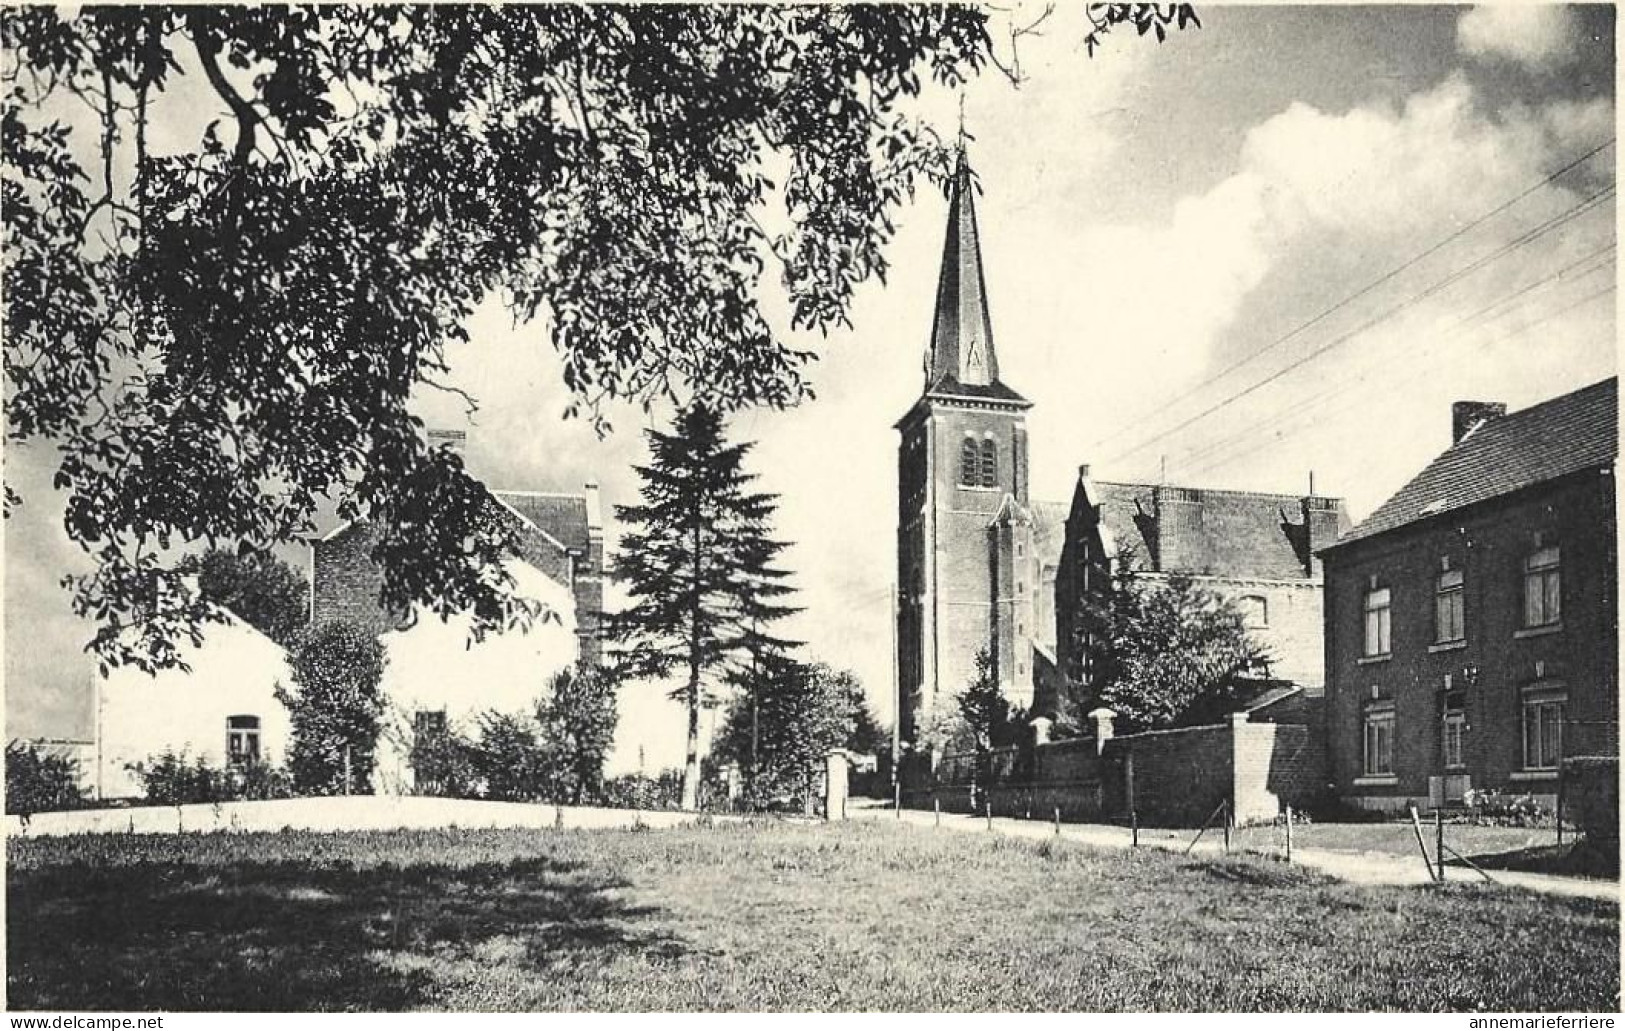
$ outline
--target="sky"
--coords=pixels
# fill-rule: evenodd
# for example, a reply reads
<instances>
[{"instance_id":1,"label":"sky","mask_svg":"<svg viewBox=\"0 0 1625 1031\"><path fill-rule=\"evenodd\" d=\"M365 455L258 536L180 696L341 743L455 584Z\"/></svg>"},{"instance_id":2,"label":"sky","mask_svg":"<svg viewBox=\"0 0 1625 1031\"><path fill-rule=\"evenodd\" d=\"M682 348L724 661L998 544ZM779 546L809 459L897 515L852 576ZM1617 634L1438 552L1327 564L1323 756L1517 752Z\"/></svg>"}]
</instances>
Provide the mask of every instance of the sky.
<instances>
[{"instance_id":1,"label":"sky","mask_svg":"<svg viewBox=\"0 0 1625 1031\"><path fill-rule=\"evenodd\" d=\"M1448 445L1451 401L1502 400L1515 410L1615 373L1615 264L1614 29L1612 7L1199 7L1203 27L1157 44L1122 36L1088 59L1080 5L1063 5L1019 45L1020 85L991 70L963 92L995 343L1004 380L1035 403L1029 417L1033 498L1066 501L1083 463L1096 478L1288 492L1341 496L1358 521ZM858 291L850 331L789 340L817 351L816 399L788 412L749 412L734 421L764 488L782 496L777 524L806 610L788 629L810 657L856 671L884 722L893 712L890 595L895 575L896 421L919 395L945 224L945 197L927 187L899 214L888 279ZM453 379L482 404L470 425L453 398L424 396L419 409L433 424L467 428L469 466L493 487L560 491L599 481L606 506L635 502L643 429L660 418L616 410L608 439L561 417L569 398L544 324L517 325L494 303L474 318L471 343L452 355ZM82 736L89 732L89 664L79 652L91 631L71 617L58 578L85 565L64 536L42 456L13 448L5 473L30 502L6 527L6 711L10 736ZM681 715L656 684L626 688L612 771L677 765L683 748ZM921 112L952 133L962 97L942 89L920 100ZM1027 3L1009 16L1022 25L1043 9Z\"/></svg>"}]
</instances>

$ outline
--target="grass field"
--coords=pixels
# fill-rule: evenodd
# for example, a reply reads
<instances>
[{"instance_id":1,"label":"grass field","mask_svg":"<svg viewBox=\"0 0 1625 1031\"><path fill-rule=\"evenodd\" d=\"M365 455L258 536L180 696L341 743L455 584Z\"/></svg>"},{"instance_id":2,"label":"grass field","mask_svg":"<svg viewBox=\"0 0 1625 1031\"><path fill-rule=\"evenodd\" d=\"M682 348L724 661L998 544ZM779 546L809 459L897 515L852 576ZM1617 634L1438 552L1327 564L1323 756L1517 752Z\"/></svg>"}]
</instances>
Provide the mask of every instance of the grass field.
<instances>
[{"instance_id":1,"label":"grass field","mask_svg":"<svg viewBox=\"0 0 1625 1031\"><path fill-rule=\"evenodd\" d=\"M1461 883L1438 888L1356 888L1258 859L1186 859L1156 851L1097 851L1057 842L1032 843L872 822L837 826L744 826L658 831L466 831L323 834L86 837L8 842L8 982L13 1009L991 1010L1599 1010L1619 1007L1619 908Z\"/></svg>"}]
</instances>

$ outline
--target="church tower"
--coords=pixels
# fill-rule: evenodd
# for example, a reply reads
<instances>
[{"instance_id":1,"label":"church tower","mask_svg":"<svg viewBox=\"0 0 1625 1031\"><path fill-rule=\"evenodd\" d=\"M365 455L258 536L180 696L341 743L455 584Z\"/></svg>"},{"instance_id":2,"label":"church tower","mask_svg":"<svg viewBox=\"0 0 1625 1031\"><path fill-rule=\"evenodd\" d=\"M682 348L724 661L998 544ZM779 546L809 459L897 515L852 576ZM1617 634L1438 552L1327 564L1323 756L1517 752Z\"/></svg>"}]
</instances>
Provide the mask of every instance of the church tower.
<instances>
[{"instance_id":1,"label":"church tower","mask_svg":"<svg viewBox=\"0 0 1625 1031\"><path fill-rule=\"evenodd\" d=\"M1032 699L1033 582L1032 521L1028 511L1028 444L1024 415L1032 404L1000 380L981 259L971 173L962 147L949 191L948 221L922 396L894 427L900 432L898 548L898 738L905 743L918 743L920 730L972 680L977 650L989 647L1006 698L1025 707Z\"/></svg>"}]
</instances>

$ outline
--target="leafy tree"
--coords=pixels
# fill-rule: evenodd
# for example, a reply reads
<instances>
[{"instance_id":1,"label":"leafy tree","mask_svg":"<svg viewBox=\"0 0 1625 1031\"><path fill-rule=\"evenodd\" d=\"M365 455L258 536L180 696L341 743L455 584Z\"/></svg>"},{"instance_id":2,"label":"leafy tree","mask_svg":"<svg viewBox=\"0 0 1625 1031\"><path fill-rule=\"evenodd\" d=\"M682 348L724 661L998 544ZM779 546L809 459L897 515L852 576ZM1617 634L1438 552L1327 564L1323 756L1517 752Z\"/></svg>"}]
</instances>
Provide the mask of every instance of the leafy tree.
<instances>
[{"instance_id":1,"label":"leafy tree","mask_svg":"<svg viewBox=\"0 0 1625 1031\"><path fill-rule=\"evenodd\" d=\"M277 685L277 696L290 711L292 738L287 764L296 788L302 794L368 793L385 703L379 687L386 659L382 645L366 628L346 622L334 621L319 625L303 640L291 658L293 688Z\"/></svg>"},{"instance_id":2,"label":"leafy tree","mask_svg":"<svg viewBox=\"0 0 1625 1031\"><path fill-rule=\"evenodd\" d=\"M560 671L552 679L549 695L538 707L538 717L547 751L547 773L555 797L577 805L600 789L604 764L612 746L618 718L616 689L612 679L592 668L571 668Z\"/></svg>"},{"instance_id":3,"label":"leafy tree","mask_svg":"<svg viewBox=\"0 0 1625 1031\"><path fill-rule=\"evenodd\" d=\"M1103 706L1116 711L1118 728L1131 731L1169 727L1204 720L1231 710L1246 679L1269 675L1270 653L1246 631L1243 615L1230 599L1202 587L1186 576L1150 577L1125 560L1114 573L1110 590L1084 604L1083 629L1089 642L1088 679L1068 705L1067 717L1073 721L1088 708Z\"/></svg>"},{"instance_id":4,"label":"leafy tree","mask_svg":"<svg viewBox=\"0 0 1625 1031\"><path fill-rule=\"evenodd\" d=\"M227 609L287 649L294 646L307 621L309 584L302 575L285 562L266 552L237 552L216 548L206 551L196 562L199 588L204 598Z\"/></svg>"},{"instance_id":5,"label":"leafy tree","mask_svg":"<svg viewBox=\"0 0 1625 1031\"><path fill-rule=\"evenodd\" d=\"M576 410L598 419L608 399L786 406L806 397L809 353L790 347L758 305L763 282L783 284L796 330L843 325L856 286L884 272L895 212L923 177L946 177L948 152L933 130L899 113L927 81L954 88L995 58L984 9L967 5L367 5L22 7L0 19L7 71L2 125L6 439L54 444L69 536L96 560L95 572L75 579L74 607L99 623L95 646L104 659L152 668L177 662L176 643L209 617L206 605L180 588L173 544L226 541L264 550L309 532L323 499L385 528L376 550L389 608L475 613L480 628L527 619L499 565L517 545L453 453L428 447L406 403L414 387L443 388L446 346L468 343L469 315L488 297L498 298L560 351ZM1088 43L1117 24L1165 31L1153 5L1103 5ZM777 207L788 228L770 236L760 215Z\"/></svg>"},{"instance_id":6,"label":"leafy tree","mask_svg":"<svg viewBox=\"0 0 1625 1031\"><path fill-rule=\"evenodd\" d=\"M698 797L700 713L717 681L736 669L747 646L788 645L768 636L761 627L796 611L777 600L792 592L785 571L772 564L786 545L771 538L769 525L777 503L773 495L747 491L755 476L742 468L752 445L726 443L722 418L711 408L694 405L679 415L672 434L649 430L650 462L638 468L643 505L617 506L616 517L626 529L614 562L614 576L624 583L632 605L608 620L609 635L620 643L615 666L618 677L662 679L681 671L685 680L671 695L687 707L683 809L695 809Z\"/></svg>"},{"instance_id":7,"label":"leafy tree","mask_svg":"<svg viewBox=\"0 0 1625 1031\"><path fill-rule=\"evenodd\" d=\"M1021 725L1020 714L1003 695L995 670L990 650L985 647L978 650L974 658L975 672L964 690L955 696L956 711L976 753L983 754L1011 742Z\"/></svg>"},{"instance_id":8,"label":"leafy tree","mask_svg":"<svg viewBox=\"0 0 1625 1031\"><path fill-rule=\"evenodd\" d=\"M819 663L806 664L780 652L770 654L754 677L755 693L736 694L713 748L714 755L735 761L748 770L754 754L758 764L747 788L752 803L763 806L776 798L801 796L832 750L840 747L859 752L873 752L883 735L869 707L862 686L854 674Z\"/></svg>"},{"instance_id":9,"label":"leafy tree","mask_svg":"<svg viewBox=\"0 0 1625 1031\"><path fill-rule=\"evenodd\" d=\"M5 748L5 813L27 816L40 812L77 808L83 803L84 795L79 785L78 763L71 759L52 754L33 744L13 740Z\"/></svg>"}]
</instances>

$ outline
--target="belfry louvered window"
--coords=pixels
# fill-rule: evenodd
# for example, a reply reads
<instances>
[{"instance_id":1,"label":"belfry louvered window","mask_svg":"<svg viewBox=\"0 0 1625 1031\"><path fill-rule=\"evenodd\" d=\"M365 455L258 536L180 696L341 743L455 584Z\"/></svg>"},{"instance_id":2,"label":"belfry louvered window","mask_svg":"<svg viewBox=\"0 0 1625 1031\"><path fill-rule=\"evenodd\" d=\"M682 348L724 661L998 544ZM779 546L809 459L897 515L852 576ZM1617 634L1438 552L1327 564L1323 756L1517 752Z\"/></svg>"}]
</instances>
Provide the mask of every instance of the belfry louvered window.
<instances>
[{"instance_id":1,"label":"belfry louvered window","mask_svg":"<svg viewBox=\"0 0 1625 1031\"><path fill-rule=\"evenodd\" d=\"M975 486L979 484L980 474L979 449L976 440L967 437L962 443L960 477L960 484L967 486Z\"/></svg>"},{"instance_id":2,"label":"belfry louvered window","mask_svg":"<svg viewBox=\"0 0 1625 1031\"><path fill-rule=\"evenodd\" d=\"M980 485L984 487L993 487L998 485L998 462L996 441L987 439L982 442L980 450Z\"/></svg>"}]
</instances>

